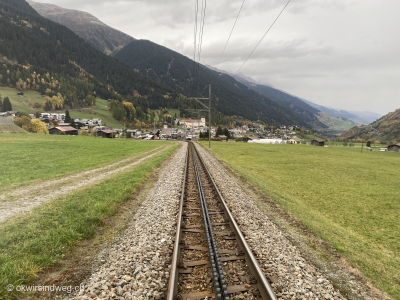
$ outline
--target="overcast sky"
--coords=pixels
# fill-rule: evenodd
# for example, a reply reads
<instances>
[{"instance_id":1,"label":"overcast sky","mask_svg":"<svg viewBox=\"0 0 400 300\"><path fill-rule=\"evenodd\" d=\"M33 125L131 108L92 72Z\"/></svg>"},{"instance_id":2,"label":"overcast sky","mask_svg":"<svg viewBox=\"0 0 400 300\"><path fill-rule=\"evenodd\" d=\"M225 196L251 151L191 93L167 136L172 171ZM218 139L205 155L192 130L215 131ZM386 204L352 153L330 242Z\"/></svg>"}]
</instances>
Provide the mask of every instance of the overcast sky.
<instances>
[{"instance_id":1,"label":"overcast sky","mask_svg":"<svg viewBox=\"0 0 400 300\"><path fill-rule=\"evenodd\" d=\"M262 83L266 83L272 86L321 105L348 110L365 110L385 114L400 107L400 40L399 36L400 22L400 0L292 0L288 6L240 72ZM195 1L174 0L36 0L36 2L51 3L67 8L82 10L90 13L105 23L138 39L147 39L193 58ZM224 55L218 67L232 73L236 73L244 61L267 30L288 0L246 0ZM216 66L243 0L208 0L207 4L201 56L201 63ZM199 0L200 9L203 1Z\"/></svg>"}]
</instances>

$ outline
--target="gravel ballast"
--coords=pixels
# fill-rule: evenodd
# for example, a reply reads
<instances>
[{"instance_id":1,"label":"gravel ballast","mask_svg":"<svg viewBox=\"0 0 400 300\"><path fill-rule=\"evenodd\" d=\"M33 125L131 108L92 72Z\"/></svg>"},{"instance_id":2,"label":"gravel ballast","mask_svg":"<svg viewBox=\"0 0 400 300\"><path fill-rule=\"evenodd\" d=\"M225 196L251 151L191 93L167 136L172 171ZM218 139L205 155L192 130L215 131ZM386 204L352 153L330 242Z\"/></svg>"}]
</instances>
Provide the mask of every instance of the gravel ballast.
<instances>
[{"instance_id":1,"label":"gravel ballast","mask_svg":"<svg viewBox=\"0 0 400 300\"><path fill-rule=\"evenodd\" d=\"M167 289L171 259L173 250L173 240L176 230L176 222L180 198L185 159L188 143L184 143L164 166L156 183L136 213L129 226L120 237L108 250L108 254L103 257L102 264L97 272L82 283L83 289L75 295L75 299L163 299Z\"/></svg>"},{"instance_id":2,"label":"gravel ballast","mask_svg":"<svg viewBox=\"0 0 400 300\"><path fill-rule=\"evenodd\" d=\"M187 143L184 143L166 163L161 172L158 180L131 221L128 228L110 248L106 250L107 254L102 257L102 264L97 271L82 283L83 290L74 295L74 299L165 299L168 284L173 245L176 232L176 223L180 197ZM278 299L330 299L339 300L346 299L332 284L324 272L311 264L304 258L298 248L291 243L280 230L257 205L255 200L241 187L237 178L229 173L223 165L211 154L201 146L196 145L212 175L254 254L257 258L260 266L269 281ZM364 299L375 299L365 295Z\"/></svg>"}]
</instances>

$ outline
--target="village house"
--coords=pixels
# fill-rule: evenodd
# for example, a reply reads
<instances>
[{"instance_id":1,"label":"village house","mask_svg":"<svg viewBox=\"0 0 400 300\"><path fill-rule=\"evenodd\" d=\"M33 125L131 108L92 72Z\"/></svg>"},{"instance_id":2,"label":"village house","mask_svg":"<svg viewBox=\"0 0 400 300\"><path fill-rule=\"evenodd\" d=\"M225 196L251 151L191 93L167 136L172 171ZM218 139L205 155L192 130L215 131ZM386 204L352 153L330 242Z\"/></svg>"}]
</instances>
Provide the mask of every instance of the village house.
<instances>
[{"instance_id":1,"label":"village house","mask_svg":"<svg viewBox=\"0 0 400 300\"><path fill-rule=\"evenodd\" d=\"M221 141L226 142L227 140L227 136L225 135L218 135L216 138L217 141L220 141L223 142Z\"/></svg>"},{"instance_id":2,"label":"village house","mask_svg":"<svg viewBox=\"0 0 400 300\"><path fill-rule=\"evenodd\" d=\"M400 152L400 143L395 144L391 145L390 145L387 147L388 151Z\"/></svg>"},{"instance_id":3,"label":"village house","mask_svg":"<svg viewBox=\"0 0 400 300\"><path fill-rule=\"evenodd\" d=\"M40 115L40 119L57 120L64 120L65 118L65 113L41 113Z\"/></svg>"},{"instance_id":4,"label":"village house","mask_svg":"<svg viewBox=\"0 0 400 300\"><path fill-rule=\"evenodd\" d=\"M200 118L200 120L196 119L183 119L179 121L180 125L185 127L186 128L204 127L206 126L206 122L205 118Z\"/></svg>"},{"instance_id":5,"label":"village house","mask_svg":"<svg viewBox=\"0 0 400 300\"><path fill-rule=\"evenodd\" d=\"M116 136L117 132L113 130L109 129L102 129L104 130L100 130L96 131L96 137L110 138L114 138Z\"/></svg>"},{"instance_id":6,"label":"village house","mask_svg":"<svg viewBox=\"0 0 400 300\"><path fill-rule=\"evenodd\" d=\"M317 138L313 140L309 143L312 145L317 146L324 146L325 144L324 145L325 141L323 139Z\"/></svg>"},{"instance_id":7,"label":"village house","mask_svg":"<svg viewBox=\"0 0 400 300\"><path fill-rule=\"evenodd\" d=\"M14 117L18 117L19 115L19 111L7 111L6 113L10 116Z\"/></svg>"},{"instance_id":8,"label":"village house","mask_svg":"<svg viewBox=\"0 0 400 300\"><path fill-rule=\"evenodd\" d=\"M295 136L290 139L288 141L289 144L299 144L301 143L301 139Z\"/></svg>"},{"instance_id":9,"label":"village house","mask_svg":"<svg viewBox=\"0 0 400 300\"><path fill-rule=\"evenodd\" d=\"M49 129L49 134L58 135L76 135L78 134L78 130L70 126L59 126Z\"/></svg>"}]
</instances>

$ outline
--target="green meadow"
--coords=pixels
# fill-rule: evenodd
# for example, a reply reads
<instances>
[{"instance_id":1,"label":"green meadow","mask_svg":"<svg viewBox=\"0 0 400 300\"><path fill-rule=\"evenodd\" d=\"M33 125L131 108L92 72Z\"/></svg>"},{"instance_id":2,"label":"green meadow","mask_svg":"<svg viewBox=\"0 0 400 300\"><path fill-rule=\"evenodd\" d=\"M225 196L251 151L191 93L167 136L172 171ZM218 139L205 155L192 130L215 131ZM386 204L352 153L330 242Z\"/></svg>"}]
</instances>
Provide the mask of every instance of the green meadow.
<instances>
[{"instance_id":1,"label":"green meadow","mask_svg":"<svg viewBox=\"0 0 400 300\"><path fill-rule=\"evenodd\" d=\"M225 162L244 178L252 183L284 208L288 212L295 216L306 226L329 243L333 249L351 261L372 283L397 299L400 299L400 180L400 153L372 151L360 153L360 148L346 147L318 147L307 145L277 145L213 142L211 151L220 159Z\"/></svg>"},{"instance_id":2,"label":"green meadow","mask_svg":"<svg viewBox=\"0 0 400 300\"><path fill-rule=\"evenodd\" d=\"M5 289L11 283L14 287L20 285L34 285L39 273L60 262L69 253L79 246L80 242L91 238L105 224L106 220L118 213L121 206L132 198L132 196L153 170L158 167L176 148L179 144L171 144L162 152L132 168L119 173L104 181L37 207L29 213L17 216L0 225L0 299L17 299L30 296L14 291L10 292Z\"/></svg>"},{"instance_id":3,"label":"green meadow","mask_svg":"<svg viewBox=\"0 0 400 300\"><path fill-rule=\"evenodd\" d=\"M23 97L17 95L17 89L8 87L0 86L0 95L2 98L9 97L13 110L22 112L27 114L39 112L44 112L43 108L34 108L33 105L37 102L42 105L44 100L43 96L37 91L26 90ZM100 98L96 98L96 102L95 106L69 110L71 118L89 119L98 118L102 120L102 125L103 125L115 128L121 128L124 126L122 124L113 118L111 113L108 108L108 101ZM58 111L58 113L65 113L65 110L61 111Z\"/></svg>"},{"instance_id":4,"label":"green meadow","mask_svg":"<svg viewBox=\"0 0 400 300\"><path fill-rule=\"evenodd\" d=\"M0 188L2 195L11 189L24 184L35 182L39 183L44 180L101 166L132 156L146 156L145 152L157 148L162 151L137 165L69 194L34 208L28 213L20 214L0 224L0 299L20 299L23 295L15 291L9 293L6 289L8 284L19 285L31 285L35 283L40 273L50 267L59 264L66 255L70 253L84 241L93 237L110 217L115 216L124 204L131 200L132 196L154 170L178 147L178 143L136 141L121 139L108 139L79 136L55 136L31 134L18 135L14 134L0 134L0 162L3 171L0 176Z\"/></svg>"},{"instance_id":5,"label":"green meadow","mask_svg":"<svg viewBox=\"0 0 400 300\"><path fill-rule=\"evenodd\" d=\"M7 170L0 173L0 190L12 188L16 186L36 181L44 180L71 173L74 173L106 164L143 152L153 149L160 146L166 147L169 144L165 142L150 142L136 141L128 139L109 139L79 136L63 136L49 135L27 134L18 135L14 134L0 134L0 164L3 170Z\"/></svg>"},{"instance_id":6,"label":"green meadow","mask_svg":"<svg viewBox=\"0 0 400 300\"><path fill-rule=\"evenodd\" d=\"M0 133L20 133L24 134L28 133L28 132L18 126L13 123L0 123Z\"/></svg>"}]
</instances>

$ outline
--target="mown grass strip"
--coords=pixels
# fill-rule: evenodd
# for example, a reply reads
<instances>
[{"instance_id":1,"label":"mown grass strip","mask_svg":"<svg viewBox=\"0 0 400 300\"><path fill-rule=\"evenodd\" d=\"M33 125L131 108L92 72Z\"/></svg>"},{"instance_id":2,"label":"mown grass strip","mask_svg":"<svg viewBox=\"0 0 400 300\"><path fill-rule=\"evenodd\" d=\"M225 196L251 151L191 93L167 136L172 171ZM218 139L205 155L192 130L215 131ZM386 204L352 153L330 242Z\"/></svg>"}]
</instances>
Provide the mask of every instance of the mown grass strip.
<instances>
[{"instance_id":1,"label":"mown grass strip","mask_svg":"<svg viewBox=\"0 0 400 300\"><path fill-rule=\"evenodd\" d=\"M103 223L104 219L115 214L123 203L130 199L137 188L143 183L147 176L165 160L176 148L179 144L173 144L167 150L129 170L115 176L94 186L51 202L36 208L31 213L20 216L0 225L0 299L18 299L19 294L15 292L8 292L6 288L8 284L19 285L29 285L34 283L36 274L45 268L54 264L65 256L66 251L71 250L82 240L90 238Z\"/></svg>"},{"instance_id":2,"label":"mown grass strip","mask_svg":"<svg viewBox=\"0 0 400 300\"><path fill-rule=\"evenodd\" d=\"M137 141L126 139L111 139L77 136L61 136L29 134L24 135L0 134L0 164L4 172L0 172L0 190L5 188L14 187L19 185L37 180L43 180L100 166L143 152L153 149L162 145L167 145L167 142L155 142Z\"/></svg>"},{"instance_id":3,"label":"mown grass strip","mask_svg":"<svg viewBox=\"0 0 400 300\"><path fill-rule=\"evenodd\" d=\"M368 278L377 286L396 298L400 300L400 203L399 198L400 154L376 151L360 153L360 148L338 147L319 147L304 145L267 145L240 143L216 143L212 144L213 153L230 166L245 179L251 182L290 213L298 218L302 223L331 244L332 248L348 258Z\"/></svg>"}]
</instances>

